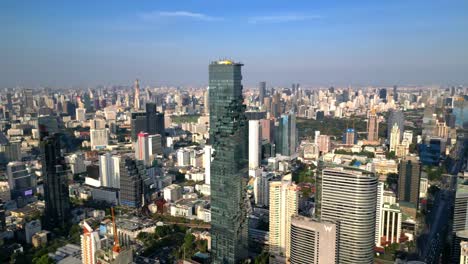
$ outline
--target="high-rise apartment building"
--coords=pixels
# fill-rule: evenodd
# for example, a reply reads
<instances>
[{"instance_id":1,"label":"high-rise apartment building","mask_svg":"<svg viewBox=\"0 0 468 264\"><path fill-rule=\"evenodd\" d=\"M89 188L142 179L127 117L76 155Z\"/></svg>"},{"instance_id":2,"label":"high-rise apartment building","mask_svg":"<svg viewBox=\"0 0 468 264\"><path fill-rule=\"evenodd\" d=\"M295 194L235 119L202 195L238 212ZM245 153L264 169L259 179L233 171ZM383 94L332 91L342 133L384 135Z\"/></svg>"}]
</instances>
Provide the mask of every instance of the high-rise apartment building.
<instances>
[{"instance_id":1,"label":"high-rise apartment building","mask_svg":"<svg viewBox=\"0 0 468 264\"><path fill-rule=\"evenodd\" d=\"M91 149L96 150L101 150L107 148L107 147L109 140L109 131L108 127L103 129L91 129L90 132L90 137Z\"/></svg>"},{"instance_id":2,"label":"high-rise apartment building","mask_svg":"<svg viewBox=\"0 0 468 264\"><path fill-rule=\"evenodd\" d=\"M336 240L338 231L335 223L331 222L315 220L313 219L301 216L294 216L291 221L291 251L290 264L336 264L337 248L338 244Z\"/></svg>"},{"instance_id":3,"label":"high-rise apartment building","mask_svg":"<svg viewBox=\"0 0 468 264\"><path fill-rule=\"evenodd\" d=\"M397 148L400 143L400 131L401 131L398 126L395 122L391 130L389 146L389 150L392 151L396 152Z\"/></svg>"},{"instance_id":4,"label":"high-rise apartment building","mask_svg":"<svg viewBox=\"0 0 468 264\"><path fill-rule=\"evenodd\" d=\"M291 233L291 217L298 214L299 191L298 186L292 182L292 174L288 174L283 177L281 181L274 181L270 182L269 191L269 221L270 225L269 232L269 243L270 255L275 256L275 259L279 259L284 256L286 261L288 261L290 257Z\"/></svg>"},{"instance_id":5,"label":"high-rise apartment building","mask_svg":"<svg viewBox=\"0 0 468 264\"><path fill-rule=\"evenodd\" d=\"M374 263L375 228L376 210L377 184L377 178L373 173L366 171L352 168L336 167L332 165L320 165L321 170L319 199L321 220L336 222L338 229L338 258L337 263L342 264L353 264Z\"/></svg>"},{"instance_id":6,"label":"high-rise apartment building","mask_svg":"<svg viewBox=\"0 0 468 264\"><path fill-rule=\"evenodd\" d=\"M253 170L254 169L258 168L260 166L261 156L261 137L260 139L261 134L260 121L258 120L250 120L248 121L249 127L249 169Z\"/></svg>"},{"instance_id":7,"label":"high-rise apartment building","mask_svg":"<svg viewBox=\"0 0 468 264\"><path fill-rule=\"evenodd\" d=\"M248 235L246 186L248 171L248 124L245 114L245 105L243 105L241 63L236 63L228 60L214 62L209 65L210 143L214 152L211 164L211 227L212 249L212 263L217 264L226 264L237 263L247 256L247 243Z\"/></svg>"},{"instance_id":8,"label":"high-rise apartment building","mask_svg":"<svg viewBox=\"0 0 468 264\"><path fill-rule=\"evenodd\" d=\"M99 236L99 232L94 230L85 220L83 223L83 234L80 236L81 240L81 258L83 264L97 264L97 258L96 253L101 247L100 239Z\"/></svg>"},{"instance_id":9,"label":"high-rise apartment building","mask_svg":"<svg viewBox=\"0 0 468 264\"><path fill-rule=\"evenodd\" d=\"M378 117L374 108L369 112L368 121L367 131L368 133L368 141L378 141L379 137L378 135L379 127Z\"/></svg>"},{"instance_id":10,"label":"high-rise apartment building","mask_svg":"<svg viewBox=\"0 0 468 264\"><path fill-rule=\"evenodd\" d=\"M70 208L68 190L68 182L66 162L61 152L60 134L54 134L49 136L44 137L40 144L41 154L42 174L44 178L44 192L45 210L44 215L46 220L44 224L51 228L59 227L63 227L68 220Z\"/></svg>"}]
</instances>

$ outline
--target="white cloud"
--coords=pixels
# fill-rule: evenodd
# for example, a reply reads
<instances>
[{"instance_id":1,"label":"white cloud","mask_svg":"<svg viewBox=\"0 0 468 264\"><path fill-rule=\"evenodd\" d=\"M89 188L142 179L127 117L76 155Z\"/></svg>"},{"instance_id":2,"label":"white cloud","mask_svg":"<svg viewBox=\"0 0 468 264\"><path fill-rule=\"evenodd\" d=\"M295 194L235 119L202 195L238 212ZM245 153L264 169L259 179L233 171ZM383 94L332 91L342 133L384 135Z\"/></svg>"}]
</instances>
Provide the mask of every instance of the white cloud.
<instances>
[{"instance_id":1,"label":"white cloud","mask_svg":"<svg viewBox=\"0 0 468 264\"><path fill-rule=\"evenodd\" d=\"M149 21L162 18L188 18L196 20L205 21L210 21L221 20L221 18L217 17L210 16L205 14L186 11L155 11L153 12L143 13L139 15L143 20L147 20Z\"/></svg>"},{"instance_id":2,"label":"white cloud","mask_svg":"<svg viewBox=\"0 0 468 264\"><path fill-rule=\"evenodd\" d=\"M284 15L277 15L265 16L261 16L249 17L248 22L253 24L266 23L280 23L293 22L309 20L318 19L322 18L321 16L315 15L305 15L291 14L288 14Z\"/></svg>"}]
</instances>

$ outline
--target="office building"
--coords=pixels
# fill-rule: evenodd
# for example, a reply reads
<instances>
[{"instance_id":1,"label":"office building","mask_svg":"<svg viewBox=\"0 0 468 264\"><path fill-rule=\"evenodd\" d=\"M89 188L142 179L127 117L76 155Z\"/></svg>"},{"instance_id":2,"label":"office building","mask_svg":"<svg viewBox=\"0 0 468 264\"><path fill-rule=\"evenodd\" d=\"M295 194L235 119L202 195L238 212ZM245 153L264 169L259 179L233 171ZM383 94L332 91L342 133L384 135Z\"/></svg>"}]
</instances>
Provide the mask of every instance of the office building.
<instances>
[{"instance_id":1,"label":"office building","mask_svg":"<svg viewBox=\"0 0 468 264\"><path fill-rule=\"evenodd\" d=\"M135 112L131 113L131 126L132 130L131 133L133 141L136 141L139 133L141 132L145 132L151 135L155 135L157 134L161 135L162 141L162 145L165 146L165 138L164 113L157 112L155 103L146 103L146 112Z\"/></svg>"},{"instance_id":2,"label":"office building","mask_svg":"<svg viewBox=\"0 0 468 264\"><path fill-rule=\"evenodd\" d=\"M293 216L291 222L291 251L290 264L336 264L337 248L337 243L336 239L338 233L336 224L332 222L321 221L301 216Z\"/></svg>"},{"instance_id":3,"label":"office building","mask_svg":"<svg viewBox=\"0 0 468 264\"><path fill-rule=\"evenodd\" d=\"M393 98L395 102L397 102L399 98L397 90L397 86L395 84L393 87Z\"/></svg>"},{"instance_id":4,"label":"office building","mask_svg":"<svg viewBox=\"0 0 468 264\"><path fill-rule=\"evenodd\" d=\"M380 238L379 244L382 246L388 246L394 243L399 243L401 236L402 213L398 205L398 204L391 205L389 204L383 204L381 211L381 217L380 229L375 232L379 234L379 240Z\"/></svg>"},{"instance_id":5,"label":"office building","mask_svg":"<svg viewBox=\"0 0 468 264\"><path fill-rule=\"evenodd\" d=\"M214 152L211 164L211 228L212 250L212 263L217 264L234 264L247 257L248 225L246 212L248 200L246 196L246 187L248 171L248 124L245 114L245 106L243 105L241 64L226 60L214 62L209 65L209 76L210 128L210 143Z\"/></svg>"},{"instance_id":6,"label":"office building","mask_svg":"<svg viewBox=\"0 0 468 264\"><path fill-rule=\"evenodd\" d=\"M455 194L453 214L452 239L453 239L452 248L452 261L456 263L460 254L460 244L462 241L463 234L465 234L468 229L468 185L464 179L459 179L457 184L457 188ZM468 233L466 236L468 237ZM468 241L468 239L465 240Z\"/></svg>"},{"instance_id":7,"label":"office building","mask_svg":"<svg viewBox=\"0 0 468 264\"><path fill-rule=\"evenodd\" d=\"M10 162L7 166L7 172L8 182L11 193L11 198L15 199L19 197L26 197L33 196L36 190L36 178L34 174L30 172L25 163L21 162Z\"/></svg>"},{"instance_id":8,"label":"office building","mask_svg":"<svg viewBox=\"0 0 468 264\"><path fill-rule=\"evenodd\" d=\"M379 139L378 133L379 129L379 126L378 117L374 108L369 112L367 129L368 135L368 141L378 141Z\"/></svg>"},{"instance_id":9,"label":"office building","mask_svg":"<svg viewBox=\"0 0 468 264\"><path fill-rule=\"evenodd\" d=\"M317 142L318 147L320 152L323 154L325 154L329 152L331 148L331 143L330 136L326 135L318 135Z\"/></svg>"},{"instance_id":10,"label":"office building","mask_svg":"<svg viewBox=\"0 0 468 264\"><path fill-rule=\"evenodd\" d=\"M276 153L286 156L292 156L296 154L297 141L296 118L295 113L290 113L288 114L283 114L278 120L278 124L276 128L277 133L275 135Z\"/></svg>"},{"instance_id":11,"label":"office building","mask_svg":"<svg viewBox=\"0 0 468 264\"><path fill-rule=\"evenodd\" d=\"M260 166L261 156L261 142L260 121L258 120L250 120L248 121L249 127L249 169L255 169L259 167Z\"/></svg>"},{"instance_id":12,"label":"office building","mask_svg":"<svg viewBox=\"0 0 468 264\"><path fill-rule=\"evenodd\" d=\"M379 97L383 102L387 102L387 89L383 88L379 90Z\"/></svg>"},{"instance_id":13,"label":"office building","mask_svg":"<svg viewBox=\"0 0 468 264\"><path fill-rule=\"evenodd\" d=\"M65 161L61 152L60 134L52 134L54 135L44 137L40 144L41 152L42 173L44 180L44 194L45 210L44 214L46 220L45 225L51 228L63 227L68 220L70 208L68 190L68 173Z\"/></svg>"},{"instance_id":14,"label":"office building","mask_svg":"<svg viewBox=\"0 0 468 264\"><path fill-rule=\"evenodd\" d=\"M319 193L320 205L319 214L322 220L335 222L339 226L338 231L338 252L339 258L337 263L342 264L353 264L374 263L375 228L376 210L377 184L377 177L372 173L367 171L351 168L337 167L331 165L320 165L321 170L319 179L320 189Z\"/></svg>"},{"instance_id":15,"label":"office building","mask_svg":"<svg viewBox=\"0 0 468 264\"><path fill-rule=\"evenodd\" d=\"M292 174L288 174L283 177L281 181L271 181L269 187L269 221L270 225L269 232L269 243L270 255L272 255L276 258L285 257L287 261L290 257L291 220L291 217L298 213L299 193L298 186L292 182Z\"/></svg>"},{"instance_id":16,"label":"office building","mask_svg":"<svg viewBox=\"0 0 468 264\"><path fill-rule=\"evenodd\" d=\"M97 264L97 258L96 253L101 247L101 242L99 236L99 231L95 230L85 221L83 223L83 234L80 235L81 241L81 254L82 264Z\"/></svg>"},{"instance_id":17,"label":"office building","mask_svg":"<svg viewBox=\"0 0 468 264\"><path fill-rule=\"evenodd\" d=\"M421 173L421 166L418 156L407 156L400 161L398 171L399 169L398 190L398 201L402 204L400 205L405 207L409 206L412 207L416 211L418 207L419 201L419 193Z\"/></svg>"},{"instance_id":18,"label":"office building","mask_svg":"<svg viewBox=\"0 0 468 264\"><path fill-rule=\"evenodd\" d=\"M376 232L375 233L375 245L378 247L382 246L381 245L380 240L381 242L381 236L379 231L381 230L381 224L382 210L384 202L384 183L379 181L377 187L376 211L376 215L375 228Z\"/></svg>"},{"instance_id":19,"label":"office building","mask_svg":"<svg viewBox=\"0 0 468 264\"><path fill-rule=\"evenodd\" d=\"M143 203L143 179L146 175L146 171L145 166L142 161L136 160L128 156L122 156L120 160L120 169L119 167L120 175L120 205L125 206L137 208L141 207Z\"/></svg>"}]
</instances>

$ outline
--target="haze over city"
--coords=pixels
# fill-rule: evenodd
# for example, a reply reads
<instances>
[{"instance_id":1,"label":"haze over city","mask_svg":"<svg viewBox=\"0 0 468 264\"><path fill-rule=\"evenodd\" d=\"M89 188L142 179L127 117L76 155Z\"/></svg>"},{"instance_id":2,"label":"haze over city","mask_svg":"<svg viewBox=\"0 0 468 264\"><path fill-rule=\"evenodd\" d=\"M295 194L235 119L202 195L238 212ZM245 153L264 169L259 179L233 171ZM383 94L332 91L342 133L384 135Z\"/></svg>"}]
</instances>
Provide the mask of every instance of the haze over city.
<instances>
[{"instance_id":1,"label":"haze over city","mask_svg":"<svg viewBox=\"0 0 468 264\"><path fill-rule=\"evenodd\" d=\"M245 63L244 86L255 86L259 81L268 79L272 85L286 85L292 82L300 82L303 86L356 85L456 85L468 83L468 52L465 44L468 40L468 3L463 1L227 1L204 0L200 1L82 1L76 2L54 1L0 1L0 31L3 37L0 43L0 87L89 87L99 85L130 85L133 78L140 78L144 86L206 86L206 65L211 61L224 58L234 58Z\"/></svg>"}]
</instances>

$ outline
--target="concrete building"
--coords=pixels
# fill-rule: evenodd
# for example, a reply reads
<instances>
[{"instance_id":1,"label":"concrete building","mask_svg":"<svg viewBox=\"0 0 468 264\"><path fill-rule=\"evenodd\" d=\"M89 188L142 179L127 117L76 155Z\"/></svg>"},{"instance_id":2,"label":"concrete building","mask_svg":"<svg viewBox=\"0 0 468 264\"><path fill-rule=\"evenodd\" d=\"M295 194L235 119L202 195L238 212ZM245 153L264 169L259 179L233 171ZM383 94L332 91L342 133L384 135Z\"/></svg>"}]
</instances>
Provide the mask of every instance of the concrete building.
<instances>
[{"instance_id":1,"label":"concrete building","mask_svg":"<svg viewBox=\"0 0 468 264\"><path fill-rule=\"evenodd\" d=\"M97 258L96 253L101 247L100 239L99 236L99 232L92 229L86 221L84 221L83 224L83 234L79 237L81 237L81 249L82 263L85 264L97 264Z\"/></svg>"},{"instance_id":2,"label":"concrete building","mask_svg":"<svg viewBox=\"0 0 468 264\"><path fill-rule=\"evenodd\" d=\"M269 233L269 240L270 254L278 257L282 256L286 258L286 262L290 257L291 220L291 217L298 213L299 188L292 182L292 174L288 174L283 177L281 181L276 181L270 182L269 199L269 208L270 212L269 217L270 226Z\"/></svg>"},{"instance_id":3,"label":"concrete building","mask_svg":"<svg viewBox=\"0 0 468 264\"><path fill-rule=\"evenodd\" d=\"M294 216L291 221L291 253L290 264L336 264L337 246L336 238L338 233L336 223L314 220L313 219L300 216Z\"/></svg>"},{"instance_id":4,"label":"concrete building","mask_svg":"<svg viewBox=\"0 0 468 264\"><path fill-rule=\"evenodd\" d=\"M181 199L182 197L182 189L179 185L173 184L171 184L163 189L163 195L164 199L168 202L175 202Z\"/></svg>"},{"instance_id":5,"label":"concrete building","mask_svg":"<svg viewBox=\"0 0 468 264\"><path fill-rule=\"evenodd\" d=\"M82 122L86 121L86 109L84 108L76 108L76 120Z\"/></svg>"},{"instance_id":6,"label":"concrete building","mask_svg":"<svg viewBox=\"0 0 468 264\"><path fill-rule=\"evenodd\" d=\"M249 169L255 169L259 167L261 159L261 136L260 121L258 120L249 120Z\"/></svg>"},{"instance_id":7,"label":"concrete building","mask_svg":"<svg viewBox=\"0 0 468 264\"><path fill-rule=\"evenodd\" d=\"M412 215L415 219L417 210L419 203L419 193L421 173L421 165L418 156L407 156L402 160L400 161L399 166L398 193L398 200L403 210L408 210L412 212L408 214Z\"/></svg>"},{"instance_id":8,"label":"concrete building","mask_svg":"<svg viewBox=\"0 0 468 264\"><path fill-rule=\"evenodd\" d=\"M28 222L24 225L25 237L26 242L29 244L31 244L33 235L41 231L42 229L41 221L39 220L33 220L29 222Z\"/></svg>"},{"instance_id":9,"label":"concrete building","mask_svg":"<svg viewBox=\"0 0 468 264\"><path fill-rule=\"evenodd\" d=\"M321 220L336 222L339 226L338 239L339 264L354 264L373 263L374 259L375 231L376 208L377 186L377 177L371 172L346 167L338 167L331 165L321 165L322 169L318 178L319 189L317 193L319 197L318 208L318 213L321 217Z\"/></svg>"},{"instance_id":10,"label":"concrete building","mask_svg":"<svg viewBox=\"0 0 468 264\"><path fill-rule=\"evenodd\" d=\"M109 129L105 128L106 129L91 129L90 132L90 137L91 149L96 150L98 150L107 148L108 143Z\"/></svg>"},{"instance_id":11,"label":"concrete building","mask_svg":"<svg viewBox=\"0 0 468 264\"><path fill-rule=\"evenodd\" d=\"M138 137L135 147L135 158L138 160L143 161L146 167L151 165L150 154L149 134L144 132L139 132Z\"/></svg>"},{"instance_id":12,"label":"concrete building","mask_svg":"<svg viewBox=\"0 0 468 264\"><path fill-rule=\"evenodd\" d=\"M205 145L204 150L204 159L205 177L205 184L209 185L211 180L211 171L212 153L212 147L209 145Z\"/></svg>"},{"instance_id":13,"label":"concrete building","mask_svg":"<svg viewBox=\"0 0 468 264\"><path fill-rule=\"evenodd\" d=\"M381 220L380 229L375 231L378 232L380 240L379 244L383 246L387 246L391 244L400 242L401 234L402 214L398 204L390 205L388 204L384 204L381 213Z\"/></svg>"},{"instance_id":14,"label":"concrete building","mask_svg":"<svg viewBox=\"0 0 468 264\"><path fill-rule=\"evenodd\" d=\"M114 188L119 189L120 187L120 156L108 152L99 156L99 175L101 186L110 188Z\"/></svg>"},{"instance_id":15,"label":"concrete building","mask_svg":"<svg viewBox=\"0 0 468 264\"><path fill-rule=\"evenodd\" d=\"M379 126L378 117L374 108L370 110L368 118L368 122L367 129L368 135L367 139L372 142L374 141L378 141L379 139L378 134L379 130Z\"/></svg>"}]
</instances>

